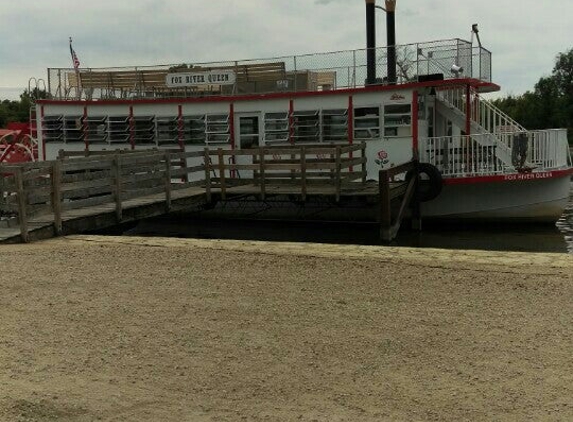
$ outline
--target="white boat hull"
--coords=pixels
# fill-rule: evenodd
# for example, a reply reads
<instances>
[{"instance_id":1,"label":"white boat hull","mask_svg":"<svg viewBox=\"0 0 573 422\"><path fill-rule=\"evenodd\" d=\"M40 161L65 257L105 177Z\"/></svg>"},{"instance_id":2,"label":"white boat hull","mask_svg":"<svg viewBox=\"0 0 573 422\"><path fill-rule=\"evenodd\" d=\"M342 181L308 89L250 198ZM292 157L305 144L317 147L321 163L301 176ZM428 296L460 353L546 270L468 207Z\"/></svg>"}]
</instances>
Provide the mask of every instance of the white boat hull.
<instances>
[{"instance_id":1,"label":"white boat hull","mask_svg":"<svg viewBox=\"0 0 573 422\"><path fill-rule=\"evenodd\" d=\"M463 184L450 184L446 182L440 195L435 199L422 205L422 212L423 218L432 218L478 220L500 220L554 222L560 217L569 200L571 182L568 173L558 177L534 180L524 180Z\"/></svg>"},{"instance_id":2,"label":"white boat hull","mask_svg":"<svg viewBox=\"0 0 573 422\"><path fill-rule=\"evenodd\" d=\"M556 223L568 203L571 183L569 174L554 178L539 180L473 183L469 184L445 184L441 193L436 199L422 204L422 220L485 221ZM253 216L258 219L274 219L352 221L376 221L379 211L377 202L360 203L357 198L339 203L334 207L325 205L323 201L311 198L303 205L283 198L274 202L270 198L263 203L255 201L248 204L236 202L221 204L206 213L218 216L245 217Z\"/></svg>"}]
</instances>

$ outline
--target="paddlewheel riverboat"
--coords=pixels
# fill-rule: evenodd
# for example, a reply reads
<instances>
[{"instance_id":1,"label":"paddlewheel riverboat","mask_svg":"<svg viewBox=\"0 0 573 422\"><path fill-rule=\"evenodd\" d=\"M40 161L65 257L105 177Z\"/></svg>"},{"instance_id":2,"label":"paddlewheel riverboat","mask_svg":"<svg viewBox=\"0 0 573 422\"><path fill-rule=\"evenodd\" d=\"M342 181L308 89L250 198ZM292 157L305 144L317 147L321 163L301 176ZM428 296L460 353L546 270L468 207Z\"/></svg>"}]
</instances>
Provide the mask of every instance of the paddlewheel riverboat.
<instances>
[{"instance_id":1,"label":"paddlewheel riverboat","mask_svg":"<svg viewBox=\"0 0 573 422\"><path fill-rule=\"evenodd\" d=\"M82 151L153 148L198 151L208 148L245 149L269 146L342 145L366 143L366 179L377 180L380 170L395 167L414 159L419 160L422 179L427 179L421 212L424 217L455 218L557 220L568 201L572 168L566 129L529 131L486 100L483 95L501 89L492 80L492 54L481 45L477 25L472 26L471 40L452 39L397 46L394 40L394 1L386 1L388 47L378 48L374 45L374 0L366 0L367 22L367 49L262 59L121 68L49 68L47 85L50 98L38 101L36 110L39 157L44 160L56 158L59 150ZM233 171L226 178L245 178L245 172Z\"/></svg>"}]
</instances>

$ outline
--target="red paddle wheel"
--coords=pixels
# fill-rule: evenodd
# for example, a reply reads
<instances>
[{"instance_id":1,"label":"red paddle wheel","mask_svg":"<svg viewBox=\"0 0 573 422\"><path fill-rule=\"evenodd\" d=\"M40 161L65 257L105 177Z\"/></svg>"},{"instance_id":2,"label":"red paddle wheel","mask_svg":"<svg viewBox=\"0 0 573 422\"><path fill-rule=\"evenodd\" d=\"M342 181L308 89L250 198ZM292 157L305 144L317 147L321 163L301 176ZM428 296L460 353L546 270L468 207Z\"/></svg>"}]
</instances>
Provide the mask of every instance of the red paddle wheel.
<instances>
[{"instance_id":1,"label":"red paddle wheel","mask_svg":"<svg viewBox=\"0 0 573 422\"><path fill-rule=\"evenodd\" d=\"M9 123L7 129L0 129L0 163L9 163L32 162L38 160L38 150L36 140L32 138L29 125L25 123Z\"/></svg>"}]
</instances>

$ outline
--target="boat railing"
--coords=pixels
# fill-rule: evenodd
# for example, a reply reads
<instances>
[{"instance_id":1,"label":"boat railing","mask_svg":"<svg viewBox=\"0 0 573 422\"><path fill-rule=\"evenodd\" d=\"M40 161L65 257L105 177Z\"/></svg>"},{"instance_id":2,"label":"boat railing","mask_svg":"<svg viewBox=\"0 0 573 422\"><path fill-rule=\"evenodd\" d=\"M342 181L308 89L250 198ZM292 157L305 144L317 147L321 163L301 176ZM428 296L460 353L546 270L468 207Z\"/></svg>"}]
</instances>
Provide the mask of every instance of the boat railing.
<instances>
[{"instance_id":1,"label":"boat railing","mask_svg":"<svg viewBox=\"0 0 573 422\"><path fill-rule=\"evenodd\" d=\"M508 174L523 171L549 171L567 167L569 162L567 135L566 129L552 129L548 130L508 132L492 134L465 135L425 138L420 139L419 150L420 162L429 163L437 167L444 177L466 177Z\"/></svg>"},{"instance_id":2,"label":"boat railing","mask_svg":"<svg viewBox=\"0 0 573 422\"><path fill-rule=\"evenodd\" d=\"M466 116L469 106L472 120L482 128L484 132L492 133L497 132L508 132L527 131L523 126L492 103L481 96L474 90L471 89L469 105L467 99L467 92L466 87L458 86L452 86L437 90L438 98L447 104L450 108L453 107Z\"/></svg>"},{"instance_id":3,"label":"boat railing","mask_svg":"<svg viewBox=\"0 0 573 422\"><path fill-rule=\"evenodd\" d=\"M519 167L518 158L520 148L525 149L525 162L524 166L540 170L552 170L566 167L569 165L568 152L567 129L551 129L547 130L540 130L500 133L496 135L500 142L512 151L512 164Z\"/></svg>"},{"instance_id":4,"label":"boat railing","mask_svg":"<svg viewBox=\"0 0 573 422\"><path fill-rule=\"evenodd\" d=\"M85 68L48 68L48 91L52 98L61 100L94 99L188 97L218 95L235 95L256 93L321 91L364 87L367 77L367 49L351 50L247 60L239 60L216 62L200 62L131 67ZM445 79L464 77L479 79L487 82L491 82L491 52L470 42L458 38L453 39L401 45L396 46L398 83L416 81L420 76L437 74ZM203 74L214 71L223 71L234 75L229 81L214 80L194 81L177 85L167 83L167 74ZM387 84L387 47L376 48L376 64L377 84ZM452 73L452 65L464 70Z\"/></svg>"}]
</instances>

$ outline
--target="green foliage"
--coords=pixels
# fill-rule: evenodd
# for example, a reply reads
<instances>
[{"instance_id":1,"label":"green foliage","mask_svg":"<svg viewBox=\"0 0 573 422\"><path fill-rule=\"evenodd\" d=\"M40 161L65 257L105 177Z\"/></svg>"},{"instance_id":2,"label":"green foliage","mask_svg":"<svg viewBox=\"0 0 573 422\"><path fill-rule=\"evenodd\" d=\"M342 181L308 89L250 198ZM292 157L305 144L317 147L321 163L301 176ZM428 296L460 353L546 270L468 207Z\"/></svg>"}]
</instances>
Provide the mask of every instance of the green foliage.
<instances>
[{"instance_id":1,"label":"green foliage","mask_svg":"<svg viewBox=\"0 0 573 422\"><path fill-rule=\"evenodd\" d=\"M5 127L10 122L28 122L30 110L34 101L37 99L44 99L49 97L49 95L46 91L35 88L31 91L25 90L20 96L20 101L1 100L0 105L0 128Z\"/></svg>"},{"instance_id":2,"label":"green foliage","mask_svg":"<svg viewBox=\"0 0 573 422\"><path fill-rule=\"evenodd\" d=\"M557 56L551 76L540 78L536 84L533 91L528 91L524 94L519 96L509 96L492 101L495 105L524 126L529 129L568 128L569 142L573 144L573 48Z\"/></svg>"}]
</instances>

